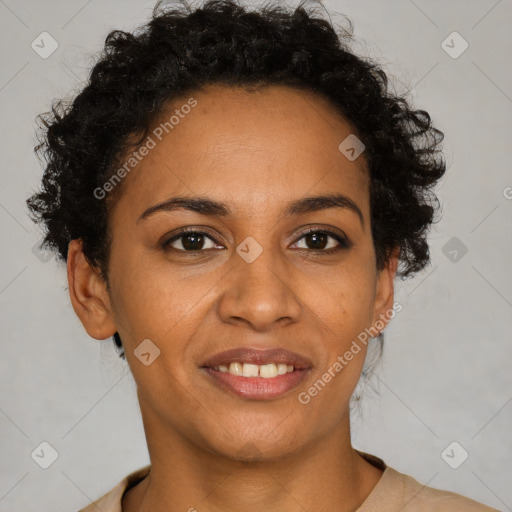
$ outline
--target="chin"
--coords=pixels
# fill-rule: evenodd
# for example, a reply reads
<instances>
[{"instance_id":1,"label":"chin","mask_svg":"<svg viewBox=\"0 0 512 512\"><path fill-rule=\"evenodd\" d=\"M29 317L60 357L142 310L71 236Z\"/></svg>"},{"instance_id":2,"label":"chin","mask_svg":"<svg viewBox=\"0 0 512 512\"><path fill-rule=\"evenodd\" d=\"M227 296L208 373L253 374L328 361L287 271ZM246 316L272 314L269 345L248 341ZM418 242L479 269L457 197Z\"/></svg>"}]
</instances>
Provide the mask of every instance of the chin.
<instances>
[{"instance_id":1,"label":"chin","mask_svg":"<svg viewBox=\"0 0 512 512\"><path fill-rule=\"evenodd\" d=\"M226 435L219 439L214 440L210 438L204 440L207 444L207 449L212 453L234 460L242 462L250 462L267 461L284 457L300 450L302 446L294 433L284 430L280 431L277 435L270 435L273 429L275 434L279 423L278 421L273 427L265 429L260 428L255 431L248 430L239 431L225 430ZM289 440L294 439L293 445ZM233 433L231 437L227 432Z\"/></svg>"}]
</instances>

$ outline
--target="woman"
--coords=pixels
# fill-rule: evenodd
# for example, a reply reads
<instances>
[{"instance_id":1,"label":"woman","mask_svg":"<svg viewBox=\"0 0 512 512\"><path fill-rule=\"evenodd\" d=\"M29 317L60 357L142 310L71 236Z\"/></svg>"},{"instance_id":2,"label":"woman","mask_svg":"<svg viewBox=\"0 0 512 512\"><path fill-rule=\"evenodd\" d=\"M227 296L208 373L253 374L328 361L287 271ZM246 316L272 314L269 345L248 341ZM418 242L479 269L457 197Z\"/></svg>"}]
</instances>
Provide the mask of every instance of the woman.
<instances>
[{"instance_id":1,"label":"woman","mask_svg":"<svg viewBox=\"0 0 512 512\"><path fill-rule=\"evenodd\" d=\"M435 215L433 187L446 171L439 147L443 136L426 111L412 110L405 100L387 91L387 77L378 65L358 58L349 50L350 32L338 36L330 24L299 7L291 13L282 5L251 12L231 1L210 1L197 10L156 7L151 21L136 34L113 31L87 85L68 108L57 105L45 120L47 131L41 146L48 160L41 191L27 200L35 220L46 224L46 243L66 261L71 302L87 333L98 340L113 337L135 378L151 464L130 474L111 491L82 511L126 512L267 510L294 511L495 510L459 495L427 487L386 465L380 458L353 449L350 436L350 400L363 371L370 338L382 343L382 331L401 306L394 301L394 279L412 276L430 262L426 235Z\"/></svg>"}]
</instances>

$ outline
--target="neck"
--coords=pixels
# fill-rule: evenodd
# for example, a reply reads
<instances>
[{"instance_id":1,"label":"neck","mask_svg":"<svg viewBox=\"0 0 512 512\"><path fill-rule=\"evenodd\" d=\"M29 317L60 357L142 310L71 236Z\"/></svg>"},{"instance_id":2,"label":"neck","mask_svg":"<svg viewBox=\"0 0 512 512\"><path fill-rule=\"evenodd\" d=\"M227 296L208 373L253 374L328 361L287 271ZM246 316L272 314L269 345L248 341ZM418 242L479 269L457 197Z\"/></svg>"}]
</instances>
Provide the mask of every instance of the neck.
<instances>
[{"instance_id":1,"label":"neck","mask_svg":"<svg viewBox=\"0 0 512 512\"><path fill-rule=\"evenodd\" d=\"M249 448L243 460L235 460L201 448L160 422L151 420L143 413L144 424L151 461L151 473L142 481L124 494L122 505L123 512L172 512L176 511L229 512L244 510L263 510L267 512L317 510L336 510L340 512L354 511L361 505L382 476L382 471L366 461L351 447L350 438L349 416L335 429L314 444L302 447L299 451L271 459L257 456L251 460Z\"/></svg>"},{"instance_id":2,"label":"neck","mask_svg":"<svg viewBox=\"0 0 512 512\"><path fill-rule=\"evenodd\" d=\"M146 478L125 493L122 503L122 512L172 512L176 511L229 512L244 510L264 510L268 512L316 510L336 510L340 512L354 511L361 505L381 478L383 472L364 459L351 447L349 413L333 430L316 441L293 452L273 458L263 457L256 448L251 454L250 446L245 447L244 456L236 460L203 448L186 437L181 435L147 411L141 409L151 462L151 472Z\"/></svg>"}]
</instances>

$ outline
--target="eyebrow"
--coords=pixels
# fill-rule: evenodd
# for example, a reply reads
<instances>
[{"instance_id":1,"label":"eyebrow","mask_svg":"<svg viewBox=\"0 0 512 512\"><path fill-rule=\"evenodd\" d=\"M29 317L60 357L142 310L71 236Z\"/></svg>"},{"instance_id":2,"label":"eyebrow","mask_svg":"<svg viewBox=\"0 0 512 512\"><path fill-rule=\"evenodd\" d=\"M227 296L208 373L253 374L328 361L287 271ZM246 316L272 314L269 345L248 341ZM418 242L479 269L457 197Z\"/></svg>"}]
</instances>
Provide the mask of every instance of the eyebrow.
<instances>
[{"instance_id":1,"label":"eyebrow","mask_svg":"<svg viewBox=\"0 0 512 512\"><path fill-rule=\"evenodd\" d=\"M207 197L192 197L178 196L169 199L153 206L144 211L136 222L146 219L155 213L160 212L168 212L179 209L183 209L198 213L207 216L212 216L227 217L233 213L227 204L216 201ZM331 195L322 195L302 198L291 202L286 207L281 213L282 216L287 217L315 212L333 208L342 208L351 211L356 214L359 218L361 225L364 230L364 218L360 209L353 200L346 196L341 194L333 194Z\"/></svg>"}]
</instances>

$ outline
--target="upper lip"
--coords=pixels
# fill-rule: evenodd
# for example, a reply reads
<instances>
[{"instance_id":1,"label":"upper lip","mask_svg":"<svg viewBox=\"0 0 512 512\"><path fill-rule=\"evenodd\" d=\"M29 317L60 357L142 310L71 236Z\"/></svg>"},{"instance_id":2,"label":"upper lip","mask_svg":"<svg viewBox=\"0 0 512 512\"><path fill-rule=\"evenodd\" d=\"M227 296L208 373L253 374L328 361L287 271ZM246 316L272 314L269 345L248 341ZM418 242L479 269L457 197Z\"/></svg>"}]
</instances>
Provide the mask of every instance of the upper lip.
<instances>
[{"instance_id":1,"label":"upper lip","mask_svg":"<svg viewBox=\"0 0 512 512\"><path fill-rule=\"evenodd\" d=\"M280 348L267 349L263 350L250 348L237 348L218 353L211 357L202 364L203 367L210 367L222 365L227 365L233 362L261 365L271 363L292 365L297 369L303 369L310 368L312 365L309 359L296 353Z\"/></svg>"}]
</instances>

